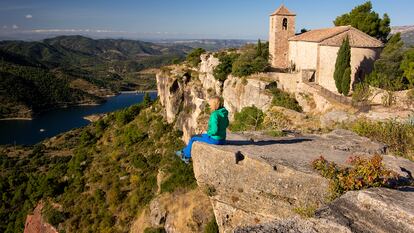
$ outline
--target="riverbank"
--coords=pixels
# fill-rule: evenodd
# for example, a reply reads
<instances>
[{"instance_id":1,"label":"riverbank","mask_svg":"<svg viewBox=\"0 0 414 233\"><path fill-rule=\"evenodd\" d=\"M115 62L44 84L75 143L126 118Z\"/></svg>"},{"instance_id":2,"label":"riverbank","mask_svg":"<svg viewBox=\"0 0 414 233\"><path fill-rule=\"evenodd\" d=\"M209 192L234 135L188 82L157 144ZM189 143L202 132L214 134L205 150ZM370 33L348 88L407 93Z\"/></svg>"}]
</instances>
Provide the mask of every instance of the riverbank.
<instances>
[{"instance_id":1,"label":"riverbank","mask_svg":"<svg viewBox=\"0 0 414 233\"><path fill-rule=\"evenodd\" d=\"M17 120L26 121L30 121L34 119L32 118L16 117L12 118L1 118L0 121L6 121Z\"/></svg>"},{"instance_id":2,"label":"riverbank","mask_svg":"<svg viewBox=\"0 0 414 233\"><path fill-rule=\"evenodd\" d=\"M8 144L27 145L33 145L47 138L51 138L61 133L85 126L100 119L101 114L104 114L120 110L143 101L144 94L125 94L119 93L118 95L107 99L103 104L91 106L79 105L71 107L53 109L49 111L38 114L29 121L29 116L24 120L18 120L0 121L0 145ZM151 100L157 98L156 93L150 93Z\"/></svg>"}]
</instances>

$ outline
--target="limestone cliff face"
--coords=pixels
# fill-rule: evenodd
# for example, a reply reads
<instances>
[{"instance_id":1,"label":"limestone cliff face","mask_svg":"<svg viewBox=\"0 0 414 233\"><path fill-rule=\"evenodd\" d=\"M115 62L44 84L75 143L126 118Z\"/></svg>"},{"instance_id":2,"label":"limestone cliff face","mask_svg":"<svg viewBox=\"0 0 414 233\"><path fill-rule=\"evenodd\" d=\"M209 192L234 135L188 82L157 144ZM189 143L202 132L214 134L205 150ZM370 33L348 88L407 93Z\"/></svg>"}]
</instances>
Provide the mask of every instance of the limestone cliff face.
<instances>
[{"instance_id":1,"label":"limestone cliff face","mask_svg":"<svg viewBox=\"0 0 414 233\"><path fill-rule=\"evenodd\" d=\"M212 55L202 55L200 67L196 69L191 69L182 65L167 67L156 75L158 93L161 103L165 108L165 115L168 122L171 123L175 122L175 126L184 132L183 139L186 141L194 134L202 133L207 127L208 115L207 100L212 96L218 95L223 97L224 101L224 105L229 111L230 118L234 117L234 113L245 107L254 105L262 110L266 110L271 106L272 97L266 89L271 82L254 79L243 79L231 76L223 83L215 79L213 73L214 68L219 64L219 60Z\"/></svg>"},{"instance_id":2,"label":"limestone cliff face","mask_svg":"<svg viewBox=\"0 0 414 233\"><path fill-rule=\"evenodd\" d=\"M243 107L253 106L253 105L265 111L270 107L272 100L272 95L266 91L270 83L269 82L256 79L243 79L236 77L230 75L224 83L223 93L224 105L229 111L230 118L234 118L234 113L241 111Z\"/></svg>"}]
</instances>

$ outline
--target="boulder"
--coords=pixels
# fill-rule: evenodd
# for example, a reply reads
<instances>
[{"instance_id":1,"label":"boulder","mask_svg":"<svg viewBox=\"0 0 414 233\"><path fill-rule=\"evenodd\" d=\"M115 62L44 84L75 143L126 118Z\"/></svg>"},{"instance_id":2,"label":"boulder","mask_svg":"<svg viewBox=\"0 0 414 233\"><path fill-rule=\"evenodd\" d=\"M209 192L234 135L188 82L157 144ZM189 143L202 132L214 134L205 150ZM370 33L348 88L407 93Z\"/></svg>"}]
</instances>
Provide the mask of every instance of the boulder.
<instances>
[{"instance_id":1,"label":"boulder","mask_svg":"<svg viewBox=\"0 0 414 233\"><path fill-rule=\"evenodd\" d=\"M165 223L166 219L167 213L166 209L160 204L158 199L154 199L150 204L150 219L151 225L156 226L160 226Z\"/></svg>"},{"instance_id":2,"label":"boulder","mask_svg":"<svg viewBox=\"0 0 414 233\"><path fill-rule=\"evenodd\" d=\"M357 118L356 117L347 112L338 110L334 110L336 111L331 111L321 116L320 120L321 126L321 127L325 127L323 128L334 126L339 123L344 123L353 121Z\"/></svg>"},{"instance_id":3,"label":"boulder","mask_svg":"<svg viewBox=\"0 0 414 233\"><path fill-rule=\"evenodd\" d=\"M410 187L405 189L397 190L382 188L375 188L366 190L349 192L345 194L317 212L316 217L320 219L325 219L347 227L353 232L360 232L375 233L379 232L398 233L404 232L407 233L414 232L414 188Z\"/></svg>"}]
</instances>

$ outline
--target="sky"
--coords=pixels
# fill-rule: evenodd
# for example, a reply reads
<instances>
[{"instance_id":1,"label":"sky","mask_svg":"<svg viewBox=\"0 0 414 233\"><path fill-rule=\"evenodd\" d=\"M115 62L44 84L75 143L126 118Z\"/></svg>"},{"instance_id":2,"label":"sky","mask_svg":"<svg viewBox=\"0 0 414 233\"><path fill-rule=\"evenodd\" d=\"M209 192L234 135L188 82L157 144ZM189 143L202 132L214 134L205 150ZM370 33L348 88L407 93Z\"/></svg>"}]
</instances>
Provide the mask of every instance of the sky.
<instances>
[{"instance_id":1,"label":"sky","mask_svg":"<svg viewBox=\"0 0 414 233\"><path fill-rule=\"evenodd\" d=\"M283 3L288 8L297 14L296 30L331 27L335 17L349 11L355 6L365 2L364 0L0 0L0 38L34 39L50 35L79 34L102 38L164 39L267 39L268 33L269 15ZM414 0L373 0L372 3L375 11L381 15L386 12L391 16L391 26L414 25Z\"/></svg>"}]
</instances>

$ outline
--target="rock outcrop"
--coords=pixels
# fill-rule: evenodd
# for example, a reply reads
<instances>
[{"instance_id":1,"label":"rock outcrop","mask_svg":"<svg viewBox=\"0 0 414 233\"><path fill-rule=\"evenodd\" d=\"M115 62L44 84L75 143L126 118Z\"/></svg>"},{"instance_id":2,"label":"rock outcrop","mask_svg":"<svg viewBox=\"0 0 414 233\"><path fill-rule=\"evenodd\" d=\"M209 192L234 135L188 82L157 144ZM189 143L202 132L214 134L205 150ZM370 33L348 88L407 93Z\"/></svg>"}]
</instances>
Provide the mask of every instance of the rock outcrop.
<instances>
[{"instance_id":1,"label":"rock outcrop","mask_svg":"<svg viewBox=\"0 0 414 233\"><path fill-rule=\"evenodd\" d=\"M262 110L266 110L270 107L272 99L271 94L266 90L271 81L263 81L253 78L243 79L230 76L224 83L215 79L213 73L214 68L219 64L218 59L211 55L203 55L199 69L190 69L184 66L176 66L164 68L164 70L156 75L157 81L157 89L161 104L165 107L165 115L168 122L171 123L175 122L175 126L179 129L183 131L183 138L186 142L191 135L200 133L206 130L208 118L207 109L207 101L209 97L219 95L223 97L225 106L229 111L230 118L234 117L234 113L241 110L242 108L254 105Z\"/></svg>"},{"instance_id":2,"label":"rock outcrop","mask_svg":"<svg viewBox=\"0 0 414 233\"><path fill-rule=\"evenodd\" d=\"M212 213L212 209L208 196L200 189L198 188L188 192L179 192L162 194L151 201L150 205L142 212L137 220L132 224L131 233L143 233L148 228L163 228L168 233L197 232L203 232L206 224L214 217Z\"/></svg>"},{"instance_id":3,"label":"rock outcrop","mask_svg":"<svg viewBox=\"0 0 414 233\"><path fill-rule=\"evenodd\" d=\"M216 218L220 228L221 232L231 232L239 226L250 226L277 221L283 221L278 223L289 227L289 219L297 217L297 210L306 208L310 206L321 207L325 206L328 195L328 180L320 176L311 166L312 161L322 155L328 160L343 166L350 155L386 154L386 149L384 145L372 142L366 138L360 137L350 132L342 130L338 130L322 136L309 136L290 138L271 138L265 137L255 138L238 135L230 135L229 144L225 146L214 146L201 143L195 143L193 149L193 162L195 175L199 185L209 190ZM409 176L409 172L414 172L414 163L405 159L384 155L384 162L388 168L404 176ZM298 229L306 228L309 224L317 226L315 232L330 232L323 230L327 224L338 229L354 229L348 225L343 226L342 222L337 222L327 217L326 218L311 222L295 223ZM324 217L334 211L325 211ZM408 193L409 198L413 198L414 193ZM352 215L348 216L344 213L352 222ZM345 212L346 205L342 208ZM293 232L303 232L298 230ZM338 232L347 232L342 230Z\"/></svg>"},{"instance_id":4,"label":"rock outcrop","mask_svg":"<svg viewBox=\"0 0 414 233\"><path fill-rule=\"evenodd\" d=\"M44 220L42 215L43 203L39 203L36 207L32 214L27 216L24 231L24 233L58 233L58 232L55 227L54 227L48 223Z\"/></svg>"}]
</instances>

